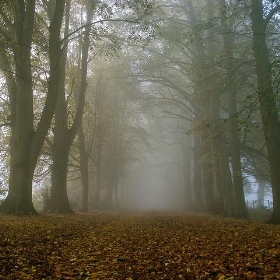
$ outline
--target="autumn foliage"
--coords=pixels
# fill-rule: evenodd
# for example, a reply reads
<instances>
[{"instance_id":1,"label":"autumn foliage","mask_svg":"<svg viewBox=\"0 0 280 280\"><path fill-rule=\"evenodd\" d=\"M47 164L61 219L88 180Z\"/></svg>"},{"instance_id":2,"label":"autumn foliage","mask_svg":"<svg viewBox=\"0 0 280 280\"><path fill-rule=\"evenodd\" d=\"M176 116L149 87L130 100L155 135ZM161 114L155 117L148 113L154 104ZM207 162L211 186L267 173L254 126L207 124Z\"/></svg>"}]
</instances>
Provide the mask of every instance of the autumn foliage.
<instances>
[{"instance_id":1,"label":"autumn foliage","mask_svg":"<svg viewBox=\"0 0 280 280\"><path fill-rule=\"evenodd\" d=\"M106 213L96 212L89 214L78 214L70 216L57 216L15 217L0 216L0 279L127 279L216 279L220 280L231 279L280 279L280 227L266 224L260 222L240 221L203 215L167 214L155 213L143 214L137 213L131 214Z\"/></svg>"}]
</instances>

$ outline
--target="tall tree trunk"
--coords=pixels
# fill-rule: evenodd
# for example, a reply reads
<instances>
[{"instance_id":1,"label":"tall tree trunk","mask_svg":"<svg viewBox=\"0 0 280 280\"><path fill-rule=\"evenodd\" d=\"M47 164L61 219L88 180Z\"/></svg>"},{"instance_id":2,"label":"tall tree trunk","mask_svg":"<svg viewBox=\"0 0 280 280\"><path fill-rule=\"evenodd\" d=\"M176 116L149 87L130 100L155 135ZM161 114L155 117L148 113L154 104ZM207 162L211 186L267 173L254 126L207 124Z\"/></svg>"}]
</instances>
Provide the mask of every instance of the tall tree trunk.
<instances>
[{"instance_id":1,"label":"tall tree trunk","mask_svg":"<svg viewBox=\"0 0 280 280\"><path fill-rule=\"evenodd\" d=\"M203 191L204 205L204 209L210 213L214 211L214 188L213 184L214 184L212 160L213 157L212 152L212 143L213 141L211 133L211 108L210 104L209 93L204 89L202 92L200 99L201 99L202 108L201 111L203 115L203 130L201 133L201 154L202 176Z\"/></svg>"},{"instance_id":2,"label":"tall tree trunk","mask_svg":"<svg viewBox=\"0 0 280 280\"><path fill-rule=\"evenodd\" d=\"M182 142L183 150L183 169L182 174L184 174L185 178L183 178L184 185L183 194L184 201L184 205L183 205L186 210L191 210L193 207L193 193L191 180L192 160L192 156L191 158L192 153L191 140L191 136L184 134L184 137L182 138L183 144Z\"/></svg>"},{"instance_id":3,"label":"tall tree trunk","mask_svg":"<svg viewBox=\"0 0 280 280\"><path fill-rule=\"evenodd\" d=\"M23 147L19 150L17 138L21 138L18 135L23 132L25 135L25 131L21 131L19 126L15 127L16 119L17 94L18 88L22 91L16 80L12 74L12 69L6 53L1 51L0 54L0 61L2 69L4 73L9 94L11 115L10 125L11 129L10 148L10 167L9 190L8 196L2 206L2 210L7 213L14 214L31 214L36 213L32 201L32 185L33 171L31 167L32 160L29 153L25 153L30 149L33 135L30 132L30 138L25 145L25 152L21 150ZM25 65L26 68L31 66L29 65Z\"/></svg>"},{"instance_id":4,"label":"tall tree trunk","mask_svg":"<svg viewBox=\"0 0 280 280\"><path fill-rule=\"evenodd\" d=\"M25 214L36 214L36 210L33 206L32 199L32 182L34 170L35 168L30 157L30 155L26 154L28 150L28 144L24 153L23 147L19 148L20 147L15 148L16 142L14 134L11 139L10 152L11 156L10 165L9 190L8 195L2 206L5 213L18 215ZM32 138L29 139L32 141ZM20 153L23 152L23 154Z\"/></svg>"},{"instance_id":5,"label":"tall tree trunk","mask_svg":"<svg viewBox=\"0 0 280 280\"><path fill-rule=\"evenodd\" d=\"M67 103L65 97L65 82L66 66L68 46L68 41L67 39L61 54L62 60L61 75L61 79L58 81L57 86L59 89L59 93L56 106L55 113L55 125L53 131L54 137L54 141L51 148L52 158L53 163L51 171L51 188L50 207L49 211L56 213L63 213L67 214L72 212L68 199L67 190L67 185L68 157L72 142L70 141L70 137L67 125ZM69 23L70 15L71 1L67 1L66 6L65 28L64 33L64 38L67 38L69 31Z\"/></svg>"},{"instance_id":6,"label":"tall tree trunk","mask_svg":"<svg viewBox=\"0 0 280 280\"><path fill-rule=\"evenodd\" d=\"M88 164L88 155L86 150L84 133L83 130L83 126L81 123L81 126L78 132L79 149L80 155L80 169L82 185L82 211L86 212L88 211L89 191L89 183Z\"/></svg>"},{"instance_id":7,"label":"tall tree trunk","mask_svg":"<svg viewBox=\"0 0 280 280\"><path fill-rule=\"evenodd\" d=\"M234 197L229 159L225 140L225 134L223 128L223 124L222 119L220 115L220 98L217 92L216 88L218 83L214 80L208 85L208 89L206 92L207 95L210 95L209 99L211 113L210 113L213 123L212 127L215 134L214 138L216 142L214 147L216 151L218 157L220 176L223 185L222 188L224 204L223 216L230 217L235 217L235 210ZM208 67L208 71L205 76L209 80L213 79L213 73L209 71L215 63L215 59L217 58L217 46L214 40L212 39L214 34L214 30L211 26L207 29L207 33L209 42L207 46L207 56L206 60ZM212 20L215 15L215 4L212 0L207 0L207 6L208 20ZM214 67L213 71L217 71Z\"/></svg>"},{"instance_id":8,"label":"tall tree trunk","mask_svg":"<svg viewBox=\"0 0 280 280\"><path fill-rule=\"evenodd\" d=\"M101 200L100 202L101 197L101 193L102 175L102 167L103 163L102 159L103 151L103 146L102 127L100 130L101 134L100 135L97 131L97 135L101 138L97 139L99 140L99 144L97 144L96 166L96 187L94 197L94 205L93 205L95 209L100 209L101 205Z\"/></svg>"},{"instance_id":9,"label":"tall tree trunk","mask_svg":"<svg viewBox=\"0 0 280 280\"><path fill-rule=\"evenodd\" d=\"M265 181L259 178L257 178L258 185L257 194L257 207L262 207L264 206L265 192Z\"/></svg>"},{"instance_id":10,"label":"tall tree trunk","mask_svg":"<svg viewBox=\"0 0 280 280\"><path fill-rule=\"evenodd\" d=\"M221 179L222 187L222 191L224 206L223 212L223 216L228 217L235 217L235 211L234 196L232 182L231 173L229 164L229 160L227 152L227 149L222 128L223 125L221 119L219 111L219 103L218 96L214 93L211 98L212 118L215 124L213 126L215 134L214 138L215 140L215 147L214 145L215 152L218 158L218 160L220 175L217 177Z\"/></svg>"},{"instance_id":11,"label":"tall tree trunk","mask_svg":"<svg viewBox=\"0 0 280 280\"><path fill-rule=\"evenodd\" d=\"M205 210L210 213L214 213L214 190L213 186L214 180L213 175L212 156L212 151L211 146L212 146L206 139L202 140L207 142L203 143L202 144L202 168L203 188L203 194L205 205Z\"/></svg>"},{"instance_id":12,"label":"tall tree trunk","mask_svg":"<svg viewBox=\"0 0 280 280\"><path fill-rule=\"evenodd\" d=\"M216 149L217 151L216 145L216 141L214 141L214 143L212 147L214 155L214 160L213 158L214 164L214 173L215 189L216 193L215 198L215 205L214 214L222 214L224 207L223 191L222 172L220 168L219 162L219 158L217 154L215 154Z\"/></svg>"},{"instance_id":13,"label":"tall tree trunk","mask_svg":"<svg viewBox=\"0 0 280 280\"><path fill-rule=\"evenodd\" d=\"M112 183L113 196L113 200L112 205L114 209L118 209L119 207L119 174L121 166L120 168L119 154L121 147L121 141L120 139L116 139L113 141L119 141L119 143L115 145L114 146L113 151L114 155L112 161L113 159L112 166L112 177L113 185ZM115 121L117 119L116 115L115 117Z\"/></svg>"},{"instance_id":14,"label":"tall tree trunk","mask_svg":"<svg viewBox=\"0 0 280 280\"><path fill-rule=\"evenodd\" d=\"M14 21L13 28L15 29L10 31L15 33L15 42L13 51L15 64L15 75L13 79L11 75L8 77L9 83L13 80L12 87L8 85L10 99L11 113L11 129L10 152L11 156L10 161L10 168L9 191L8 195L2 206L2 211L12 214L32 214L36 213L32 201L32 180L37 161L53 115L58 92L57 88L52 88L56 80L60 80L60 39L59 35L63 16L65 1L57 1L55 7L53 17L50 24L49 31L49 45L50 73L47 97L36 132L33 127L33 90L31 66L31 48L33 32L35 9L35 0L29 0L27 1L14 1ZM54 59L56 67L53 67ZM9 90L13 87L13 91Z\"/></svg>"},{"instance_id":15,"label":"tall tree trunk","mask_svg":"<svg viewBox=\"0 0 280 280\"><path fill-rule=\"evenodd\" d=\"M253 48L255 60L258 86L258 95L264 131L268 154L268 158L270 167L273 198L273 210L270 223L280 224L280 174L279 170L280 164L280 151L279 147L280 139L280 127L271 78L271 66L268 49L266 43L266 27L268 19L270 18L264 19L262 0L251 0L252 8L251 18L252 22L253 38Z\"/></svg>"},{"instance_id":16,"label":"tall tree trunk","mask_svg":"<svg viewBox=\"0 0 280 280\"><path fill-rule=\"evenodd\" d=\"M84 38L82 48L82 56L80 86L77 101L78 99L77 109L74 121L70 129L68 129L67 122L67 104L65 96L65 70L67 55L67 45L64 49L64 65L62 77L60 84L60 94L58 98L55 116L56 116L55 121L54 138L53 151L52 155L53 159L51 198L51 208L50 210L54 212L67 213L71 212L67 194L67 179L68 159L71 146L80 126L81 126L86 90L87 71L89 44L90 23L91 23L93 15L93 10L88 6L87 13L87 24L85 28ZM67 37L68 31L69 19L65 25L65 37ZM67 14L69 18L70 8L70 0L67 3ZM64 202L63 207L60 205L54 205L60 200ZM60 173L56 172L55 166L59 165ZM57 195L61 196L59 200ZM61 165L65 163L65 167ZM64 172L66 172L66 177L64 173ZM58 190L54 189L58 187Z\"/></svg>"},{"instance_id":17,"label":"tall tree trunk","mask_svg":"<svg viewBox=\"0 0 280 280\"><path fill-rule=\"evenodd\" d=\"M115 169L115 156L114 151L115 153L114 147L115 145L114 140L116 139L111 138L111 144L109 148L109 152L110 158L107 159L107 163L106 165L108 169L107 170L107 180L105 201L104 205L106 209L111 210L113 209L114 197L114 192L115 174L116 170Z\"/></svg>"},{"instance_id":18,"label":"tall tree trunk","mask_svg":"<svg viewBox=\"0 0 280 280\"><path fill-rule=\"evenodd\" d=\"M66 182L67 182L68 158L70 147L69 142L67 145L67 140L60 137L56 137L55 141L52 148L52 156L53 160L52 169L52 175L51 180L52 178L50 205L50 211L54 213L59 213L70 214L73 212L70 206L68 199Z\"/></svg>"},{"instance_id":19,"label":"tall tree trunk","mask_svg":"<svg viewBox=\"0 0 280 280\"><path fill-rule=\"evenodd\" d=\"M193 184L194 196L194 209L200 211L204 210L203 209L203 205L202 186L202 178L201 159L201 147L199 134L198 136L197 133L194 135L193 148L193 152L194 172Z\"/></svg>"},{"instance_id":20,"label":"tall tree trunk","mask_svg":"<svg viewBox=\"0 0 280 280\"><path fill-rule=\"evenodd\" d=\"M185 209L188 210L192 209L193 207L193 195L191 179L192 160L191 153L191 140L187 141L185 153L184 158L185 156L185 174L186 178L185 183Z\"/></svg>"},{"instance_id":21,"label":"tall tree trunk","mask_svg":"<svg viewBox=\"0 0 280 280\"><path fill-rule=\"evenodd\" d=\"M212 79L208 79L209 71L207 63L209 56L207 47L203 43L200 32L194 32L195 44L193 63L197 73L194 77L195 91L199 96L199 109L197 113L199 117L199 122L210 123L211 115L209 88L209 82ZM197 155L200 153L199 163L197 159L196 166L200 165L198 172L201 174L195 174L195 176L202 176L201 183L200 183L203 190L203 193L201 189L201 208L202 209L212 212L214 209L214 184L211 160L212 156L212 142L211 135L209 138L209 131L206 131L207 127L203 127L201 132L199 143L197 136L195 141L199 144L200 151L194 151ZM196 28L198 24L200 24L197 18L193 4L193 1L187 1L187 4L190 21L193 28ZM198 178L194 180L199 180Z\"/></svg>"},{"instance_id":22,"label":"tall tree trunk","mask_svg":"<svg viewBox=\"0 0 280 280\"><path fill-rule=\"evenodd\" d=\"M243 180L241 161L240 148L240 143L239 138L238 131L235 118L234 120L233 118L231 125L230 130L231 148L231 152L232 174L232 178L234 191L235 209L236 214L235 212L236 217L241 218L248 218L248 213L245 198Z\"/></svg>"},{"instance_id":23,"label":"tall tree trunk","mask_svg":"<svg viewBox=\"0 0 280 280\"><path fill-rule=\"evenodd\" d=\"M31 61L31 49L35 9L35 1L28 1L26 8L23 3L14 5L14 18L16 35L15 42L18 46L14 50L15 69L16 73L15 77L16 89L16 108L12 108L16 116L13 116L12 133L10 141L10 151L11 155L10 162L9 192L3 206L5 212L17 214L31 214L36 213L32 203L32 179L35 166L33 156L30 152L32 147L33 135L33 93L32 84ZM26 14L24 19L21 13Z\"/></svg>"},{"instance_id":24,"label":"tall tree trunk","mask_svg":"<svg viewBox=\"0 0 280 280\"><path fill-rule=\"evenodd\" d=\"M227 72L226 90L228 91L229 95L228 103L229 111L230 123L229 121L230 129L231 160L232 168L232 178L233 182L234 194L236 217L243 218L248 218L248 213L245 200L243 180L241 161L240 144L236 115L237 113L237 104L236 95L237 95L233 53L234 49L234 33L231 26L229 26L233 24L232 18L230 23L226 24L226 12L227 6L224 0L221 0L221 15L222 27L224 42L224 47L225 59L226 63L225 68Z\"/></svg>"}]
</instances>

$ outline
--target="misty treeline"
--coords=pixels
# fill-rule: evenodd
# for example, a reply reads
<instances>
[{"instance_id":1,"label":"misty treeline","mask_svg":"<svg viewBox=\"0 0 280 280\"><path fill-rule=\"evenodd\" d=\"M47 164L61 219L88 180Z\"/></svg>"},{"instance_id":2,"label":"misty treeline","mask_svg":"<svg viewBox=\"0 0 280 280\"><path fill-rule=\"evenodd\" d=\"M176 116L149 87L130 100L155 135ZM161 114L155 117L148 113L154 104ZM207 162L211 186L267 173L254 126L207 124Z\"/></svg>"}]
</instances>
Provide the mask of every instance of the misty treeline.
<instances>
[{"instance_id":1,"label":"misty treeline","mask_svg":"<svg viewBox=\"0 0 280 280\"><path fill-rule=\"evenodd\" d=\"M280 169L279 82L279 21L280 1L172 0L115 0L86 1L82 0L17 0L13 1L0 1L0 10L1 128L1 211L10 214L37 214L37 208L56 213L70 213L74 210L113 209L129 207L129 198L134 195L133 203L149 188L142 179L135 183L132 177L148 162L146 176L152 176L154 160L147 160L152 155L162 157L158 153L164 153L162 166L167 168L157 174L162 180L153 179L155 184L170 184L165 202L177 192L178 208L195 211L204 211L229 217L248 217L244 193L248 178L255 178L261 186L271 186L273 197L272 223L280 223ZM173 175L168 175L171 164Z\"/></svg>"}]
</instances>

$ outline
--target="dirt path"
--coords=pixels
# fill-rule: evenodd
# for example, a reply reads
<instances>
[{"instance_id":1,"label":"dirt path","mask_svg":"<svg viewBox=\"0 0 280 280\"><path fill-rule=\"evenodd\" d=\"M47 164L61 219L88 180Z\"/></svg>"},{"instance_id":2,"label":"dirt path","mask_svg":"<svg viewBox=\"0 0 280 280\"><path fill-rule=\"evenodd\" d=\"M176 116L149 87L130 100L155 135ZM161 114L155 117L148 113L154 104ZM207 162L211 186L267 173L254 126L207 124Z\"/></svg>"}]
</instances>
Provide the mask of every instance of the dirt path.
<instances>
[{"instance_id":1,"label":"dirt path","mask_svg":"<svg viewBox=\"0 0 280 280\"><path fill-rule=\"evenodd\" d=\"M280 279L280 227L255 222L239 221L201 215L183 215L151 213L147 214L124 214L96 212L91 214L78 214L71 216L45 216L17 218L13 217L0 216L0 279L124 279L217 279L221 280L230 279Z\"/></svg>"}]
</instances>

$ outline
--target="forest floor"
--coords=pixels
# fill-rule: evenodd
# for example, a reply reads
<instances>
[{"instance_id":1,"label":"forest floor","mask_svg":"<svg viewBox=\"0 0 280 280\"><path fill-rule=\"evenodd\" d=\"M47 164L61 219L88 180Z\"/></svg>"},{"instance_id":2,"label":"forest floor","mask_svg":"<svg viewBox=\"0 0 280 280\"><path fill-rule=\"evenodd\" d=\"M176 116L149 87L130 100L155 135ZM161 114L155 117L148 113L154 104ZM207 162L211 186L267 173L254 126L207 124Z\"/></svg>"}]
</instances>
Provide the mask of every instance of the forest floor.
<instances>
[{"instance_id":1,"label":"forest floor","mask_svg":"<svg viewBox=\"0 0 280 280\"><path fill-rule=\"evenodd\" d=\"M114 279L118 280L151 279L216 279L220 280L231 279L280 279L280 226L268 225L262 222L255 222L236 220L198 214L147 213L145 214L133 213L94 212L90 214L77 214L69 216L57 215L41 215L34 217L10 217L0 215L0 279Z\"/></svg>"}]
</instances>

